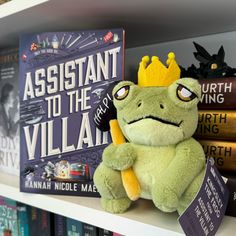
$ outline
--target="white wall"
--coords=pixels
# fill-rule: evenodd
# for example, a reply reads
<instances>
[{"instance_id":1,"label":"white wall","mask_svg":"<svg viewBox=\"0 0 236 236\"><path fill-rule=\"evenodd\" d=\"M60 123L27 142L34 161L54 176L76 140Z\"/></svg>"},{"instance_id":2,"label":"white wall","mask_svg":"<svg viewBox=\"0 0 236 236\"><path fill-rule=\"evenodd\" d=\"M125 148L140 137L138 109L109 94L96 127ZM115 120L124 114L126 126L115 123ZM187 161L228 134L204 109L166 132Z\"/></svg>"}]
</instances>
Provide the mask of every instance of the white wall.
<instances>
[{"instance_id":1,"label":"white wall","mask_svg":"<svg viewBox=\"0 0 236 236\"><path fill-rule=\"evenodd\" d=\"M236 31L230 32L199 37L167 42L158 44L149 45L147 46L128 49L126 51L126 76L129 77L131 73L130 72L130 68L138 68L139 61L141 60L142 56L147 55L156 55L161 58L162 62L165 62L167 57L168 52L173 51L176 55L176 59L179 64L185 67L187 67L193 64L199 65L192 53L196 50L195 49L192 42L194 41L198 43L204 47L211 54L217 53L221 45L225 46L224 47L225 53L225 60L229 66L236 67Z\"/></svg>"}]
</instances>

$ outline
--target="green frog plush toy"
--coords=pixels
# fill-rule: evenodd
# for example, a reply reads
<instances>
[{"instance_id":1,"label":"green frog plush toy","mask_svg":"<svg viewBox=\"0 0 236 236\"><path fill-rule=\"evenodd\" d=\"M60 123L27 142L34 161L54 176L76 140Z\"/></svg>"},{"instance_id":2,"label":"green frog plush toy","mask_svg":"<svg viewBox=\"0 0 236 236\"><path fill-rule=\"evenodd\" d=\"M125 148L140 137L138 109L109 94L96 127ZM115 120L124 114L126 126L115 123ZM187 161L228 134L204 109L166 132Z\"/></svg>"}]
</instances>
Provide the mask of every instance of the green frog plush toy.
<instances>
[{"instance_id":1,"label":"green frog plush toy","mask_svg":"<svg viewBox=\"0 0 236 236\"><path fill-rule=\"evenodd\" d=\"M140 197L146 199L152 200L156 207L165 212L172 212L176 211L180 214L184 211L196 195L202 183L205 172L205 156L201 145L191 137L194 133L197 126L198 118L198 113L197 104L201 95L201 90L200 86L196 80L189 78L184 78L180 79L179 67L175 61L174 54L170 52L167 64L170 67L164 67L157 57L152 57L152 63L148 64L150 58L146 57L141 60L138 76L139 81L138 85L128 81L120 82L113 90L113 101L117 111L117 119L123 134L128 142L118 145L111 144L103 151L103 160L96 170L94 176L94 180L97 188L101 196L101 201L103 208L107 211L114 213L121 213L126 211L130 206L132 201L129 198L124 187L121 176L121 172L131 167L138 180L140 187Z\"/></svg>"}]
</instances>

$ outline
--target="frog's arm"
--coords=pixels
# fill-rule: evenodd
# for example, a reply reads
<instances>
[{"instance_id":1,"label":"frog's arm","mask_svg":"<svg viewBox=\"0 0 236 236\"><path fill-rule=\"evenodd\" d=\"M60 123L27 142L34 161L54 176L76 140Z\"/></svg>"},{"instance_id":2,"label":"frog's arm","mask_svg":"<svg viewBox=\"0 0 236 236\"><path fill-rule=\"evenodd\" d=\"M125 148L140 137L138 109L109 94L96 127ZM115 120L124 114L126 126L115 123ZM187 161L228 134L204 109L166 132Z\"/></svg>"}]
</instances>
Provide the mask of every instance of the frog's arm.
<instances>
[{"instance_id":1,"label":"frog's arm","mask_svg":"<svg viewBox=\"0 0 236 236\"><path fill-rule=\"evenodd\" d=\"M171 187L174 192L175 192L179 198L193 180L201 171L205 165L205 155L201 145L197 141L192 138L184 141L180 143L176 146L176 151L175 158L168 167L163 174L162 178L164 179L166 184Z\"/></svg>"},{"instance_id":2,"label":"frog's arm","mask_svg":"<svg viewBox=\"0 0 236 236\"><path fill-rule=\"evenodd\" d=\"M137 155L134 149L130 143L125 143L115 146L114 144L110 144L107 148L106 147L103 153L103 164L112 169L121 171L130 168L134 164Z\"/></svg>"},{"instance_id":3,"label":"frog's arm","mask_svg":"<svg viewBox=\"0 0 236 236\"><path fill-rule=\"evenodd\" d=\"M179 200L181 196L189 185L205 166L205 156L203 150L201 146L197 141L191 138L180 143L176 147L176 152L175 156L173 160L157 181L153 192L153 196L154 202L156 206L164 211L175 211L178 205Z\"/></svg>"}]
</instances>

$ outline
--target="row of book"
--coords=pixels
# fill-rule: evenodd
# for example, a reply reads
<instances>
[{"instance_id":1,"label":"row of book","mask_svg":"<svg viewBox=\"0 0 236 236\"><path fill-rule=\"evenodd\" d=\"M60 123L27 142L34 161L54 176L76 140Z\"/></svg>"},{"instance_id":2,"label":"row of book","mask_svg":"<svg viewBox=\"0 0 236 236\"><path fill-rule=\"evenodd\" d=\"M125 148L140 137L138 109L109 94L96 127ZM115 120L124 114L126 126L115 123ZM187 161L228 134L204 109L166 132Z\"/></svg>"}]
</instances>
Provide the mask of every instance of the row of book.
<instances>
[{"instance_id":1,"label":"row of book","mask_svg":"<svg viewBox=\"0 0 236 236\"><path fill-rule=\"evenodd\" d=\"M47 211L23 204L7 198L0 196L0 235L3 236L121 236L120 234L116 233L94 226L72 219L62 216L51 213Z\"/></svg>"}]
</instances>

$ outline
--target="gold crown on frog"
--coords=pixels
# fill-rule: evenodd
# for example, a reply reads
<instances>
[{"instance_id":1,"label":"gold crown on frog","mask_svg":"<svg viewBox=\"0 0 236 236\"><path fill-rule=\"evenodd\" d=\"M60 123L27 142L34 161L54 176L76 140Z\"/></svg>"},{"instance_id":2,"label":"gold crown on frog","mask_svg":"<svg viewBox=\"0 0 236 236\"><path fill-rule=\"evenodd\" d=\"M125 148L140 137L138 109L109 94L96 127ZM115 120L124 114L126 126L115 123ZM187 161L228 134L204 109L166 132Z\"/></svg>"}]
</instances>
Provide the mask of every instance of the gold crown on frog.
<instances>
[{"instance_id":1,"label":"gold crown on frog","mask_svg":"<svg viewBox=\"0 0 236 236\"><path fill-rule=\"evenodd\" d=\"M156 86L161 87L166 87L168 86L180 78L180 69L175 59L175 55L172 51L168 54L168 58L166 62L167 66L167 67L161 62L157 56L153 56L151 59L151 64L150 62L149 64L150 60L149 56L144 56L141 61L139 65L138 76L138 85L142 87Z\"/></svg>"}]
</instances>

